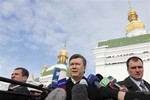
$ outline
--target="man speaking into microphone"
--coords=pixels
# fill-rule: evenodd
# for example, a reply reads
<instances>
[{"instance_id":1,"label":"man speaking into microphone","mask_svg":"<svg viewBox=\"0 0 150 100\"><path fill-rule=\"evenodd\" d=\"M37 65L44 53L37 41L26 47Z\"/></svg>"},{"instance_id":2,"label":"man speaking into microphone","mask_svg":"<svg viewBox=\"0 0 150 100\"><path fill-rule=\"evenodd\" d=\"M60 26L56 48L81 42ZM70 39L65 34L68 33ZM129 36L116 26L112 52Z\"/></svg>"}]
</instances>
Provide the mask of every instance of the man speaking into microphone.
<instances>
[{"instance_id":1,"label":"man speaking into microphone","mask_svg":"<svg viewBox=\"0 0 150 100\"><path fill-rule=\"evenodd\" d=\"M70 77L67 81L66 86L67 99L65 100L72 100L72 98L75 99L74 97L76 97L76 100L79 100L79 98L75 96L72 96L72 92L75 92L71 90L73 89L72 88L77 84L79 84L82 79L85 79L87 82L87 80L84 76L85 71L86 67L86 62L87 64L86 60L82 55L78 54L75 54L71 56L69 60L70 72ZM99 93L97 89L93 86L88 84L87 89L87 95L81 94L80 95L87 96L88 94L88 99L91 100L100 100L99 94L97 93ZM74 94L76 95L76 93ZM78 95L80 94L77 94Z\"/></svg>"}]
</instances>

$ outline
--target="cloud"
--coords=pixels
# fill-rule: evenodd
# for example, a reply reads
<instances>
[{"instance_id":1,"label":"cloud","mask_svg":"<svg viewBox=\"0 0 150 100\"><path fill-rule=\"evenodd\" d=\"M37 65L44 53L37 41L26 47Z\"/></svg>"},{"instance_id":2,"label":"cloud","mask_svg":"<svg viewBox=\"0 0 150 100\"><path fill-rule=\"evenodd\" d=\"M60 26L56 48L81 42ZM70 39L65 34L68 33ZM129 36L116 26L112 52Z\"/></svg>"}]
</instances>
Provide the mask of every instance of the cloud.
<instances>
[{"instance_id":1,"label":"cloud","mask_svg":"<svg viewBox=\"0 0 150 100\"><path fill-rule=\"evenodd\" d=\"M97 46L99 41L112 39L115 38L124 37L126 32L125 29L126 25L128 22L127 17L127 13L129 9L128 1L126 0L121 1L119 0L68 0L17 0L2 0L0 3L0 47L0 58L4 58L3 63L9 64L9 61L12 60L11 64L13 67L18 65L31 66L39 71L45 63L43 63L47 56L51 59L48 61L49 66L51 66L57 58L59 50L63 49L65 41L67 42L67 49L69 52L69 56L75 53L79 53L84 55L87 58L88 62L87 72L91 73L95 71L94 68L95 64L94 60L94 56L90 50ZM144 21L146 27L150 30L149 19L149 10L148 10L150 2L149 1L143 2L145 1L141 1L131 0L133 9L137 10L138 13L142 21ZM10 58L14 56L14 59ZM1 69L4 65L1 65ZM35 62L34 64L31 62Z\"/></svg>"}]
</instances>

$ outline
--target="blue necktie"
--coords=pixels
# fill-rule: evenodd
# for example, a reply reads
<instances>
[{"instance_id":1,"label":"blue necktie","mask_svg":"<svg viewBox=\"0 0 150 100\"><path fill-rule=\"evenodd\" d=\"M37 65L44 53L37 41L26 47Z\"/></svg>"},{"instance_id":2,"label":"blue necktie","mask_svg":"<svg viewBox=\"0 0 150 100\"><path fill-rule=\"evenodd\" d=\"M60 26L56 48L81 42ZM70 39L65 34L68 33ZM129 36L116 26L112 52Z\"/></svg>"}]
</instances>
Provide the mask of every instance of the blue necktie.
<instances>
[{"instance_id":1,"label":"blue necktie","mask_svg":"<svg viewBox=\"0 0 150 100\"><path fill-rule=\"evenodd\" d=\"M140 87L143 89L141 90L145 92L146 91L146 87L142 81L140 84Z\"/></svg>"}]
</instances>

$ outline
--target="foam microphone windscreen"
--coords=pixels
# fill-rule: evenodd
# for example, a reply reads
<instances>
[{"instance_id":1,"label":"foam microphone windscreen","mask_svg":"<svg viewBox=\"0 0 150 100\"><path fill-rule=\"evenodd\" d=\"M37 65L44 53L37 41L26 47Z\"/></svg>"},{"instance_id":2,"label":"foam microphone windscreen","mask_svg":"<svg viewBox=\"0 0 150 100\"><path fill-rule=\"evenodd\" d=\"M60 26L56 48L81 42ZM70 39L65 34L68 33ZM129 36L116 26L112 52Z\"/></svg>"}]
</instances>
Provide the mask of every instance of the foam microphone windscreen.
<instances>
[{"instance_id":1,"label":"foam microphone windscreen","mask_svg":"<svg viewBox=\"0 0 150 100\"><path fill-rule=\"evenodd\" d=\"M88 86L88 84L86 80L85 79L81 79L79 83L80 84L82 84Z\"/></svg>"},{"instance_id":2,"label":"foam microphone windscreen","mask_svg":"<svg viewBox=\"0 0 150 100\"><path fill-rule=\"evenodd\" d=\"M60 88L57 88L55 89L51 92L49 94L46 98L45 100L66 100L66 91L65 90Z\"/></svg>"},{"instance_id":3,"label":"foam microphone windscreen","mask_svg":"<svg viewBox=\"0 0 150 100\"><path fill-rule=\"evenodd\" d=\"M78 84L74 85L74 87L72 89L72 100L88 100L88 95L86 87L82 84Z\"/></svg>"}]
</instances>

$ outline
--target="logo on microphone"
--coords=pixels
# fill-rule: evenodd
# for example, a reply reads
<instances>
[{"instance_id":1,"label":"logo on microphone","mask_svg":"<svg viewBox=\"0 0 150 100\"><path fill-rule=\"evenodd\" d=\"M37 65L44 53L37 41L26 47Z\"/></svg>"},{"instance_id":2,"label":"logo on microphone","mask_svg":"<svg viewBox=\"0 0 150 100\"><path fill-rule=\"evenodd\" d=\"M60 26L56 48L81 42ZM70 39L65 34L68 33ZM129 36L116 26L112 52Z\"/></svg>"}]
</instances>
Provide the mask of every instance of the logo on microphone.
<instances>
[{"instance_id":1,"label":"logo on microphone","mask_svg":"<svg viewBox=\"0 0 150 100\"><path fill-rule=\"evenodd\" d=\"M54 88L59 88L66 89L66 71L64 71L59 68L55 68L55 69L52 80L51 87Z\"/></svg>"},{"instance_id":2,"label":"logo on microphone","mask_svg":"<svg viewBox=\"0 0 150 100\"><path fill-rule=\"evenodd\" d=\"M57 84L58 80L60 73L61 69L59 68L55 68L53 75L51 86L52 88L56 88L58 83Z\"/></svg>"}]
</instances>

